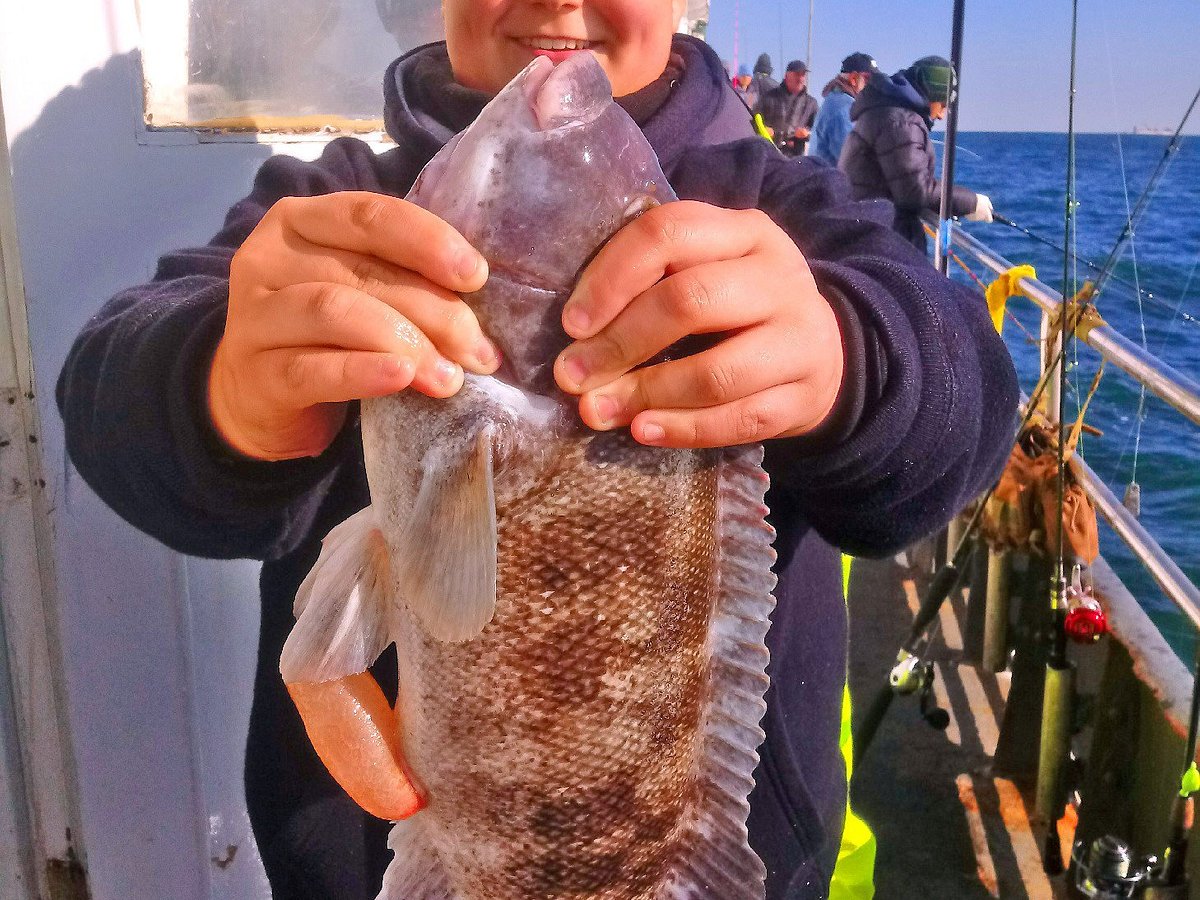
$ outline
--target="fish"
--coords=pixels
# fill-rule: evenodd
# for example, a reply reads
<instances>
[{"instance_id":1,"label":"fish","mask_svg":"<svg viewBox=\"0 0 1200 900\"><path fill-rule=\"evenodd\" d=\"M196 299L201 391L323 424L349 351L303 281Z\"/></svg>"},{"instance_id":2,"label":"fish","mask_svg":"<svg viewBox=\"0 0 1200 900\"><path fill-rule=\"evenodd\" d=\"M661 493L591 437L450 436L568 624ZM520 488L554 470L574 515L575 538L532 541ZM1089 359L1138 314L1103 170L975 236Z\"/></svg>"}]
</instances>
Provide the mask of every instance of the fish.
<instances>
[{"instance_id":1,"label":"fish","mask_svg":"<svg viewBox=\"0 0 1200 900\"><path fill-rule=\"evenodd\" d=\"M281 671L315 747L334 776L365 809L395 822L380 900L763 900L766 868L749 844L746 823L768 686L766 635L773 606L773 532L767 522L761 445L695 450L652 448L634 442L628 430L594 433L580 422L575 400L554 387L552 361L571 342L560 324L564 305L587 262L618 228L674 195L644 134L612 98L610 83L592 54L583 52L557 65L537 58L494 97L471 126L451 140L424 168L407 198L447 220L488 259L489 278L467 301L502 353L503 365L493 376L469 375L455 397L435 400L410 391L362 402L361 425L371 505L333 529L296 597L297 621L282 654ZM391 642L397 647L399 690L393 709L366 669Z\"/></svg>"}]
</instances>

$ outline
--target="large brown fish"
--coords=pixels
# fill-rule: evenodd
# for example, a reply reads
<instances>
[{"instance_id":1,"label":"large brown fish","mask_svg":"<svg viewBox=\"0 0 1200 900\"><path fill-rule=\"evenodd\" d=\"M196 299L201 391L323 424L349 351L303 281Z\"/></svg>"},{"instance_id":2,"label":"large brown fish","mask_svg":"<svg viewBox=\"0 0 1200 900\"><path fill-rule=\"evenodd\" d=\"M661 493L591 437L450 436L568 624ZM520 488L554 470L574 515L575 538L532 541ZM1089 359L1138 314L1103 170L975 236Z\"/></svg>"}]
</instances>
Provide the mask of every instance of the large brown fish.
<instances>
[{"instance_id":1,"label":"large brown fish","mask_svg":"<svg viewBox=\"0 0 1200 900\"><path fill-rule=\"evenodd\" d=\"M760 447L691 451L646 448L624 432L596 433L581 425L571 399L553 387L551 363L569 341L560 325L561 310L581 269L598 247L630 218L673 195L643 134L613 101L607 79L592 54L581 54L555 68L540 58L522 72L428 165L408 197L457 227L489 260L490 280L468 301L505 356L495 377L470 377L455 398L435 401L410 391L362 404L362 426L372 505L334 530L297 598L298 619L280 665L316 745L338 780L368 809L399 821L390 840L396 854L380 896L389 900L669 900L757 900L763 896L764 866L747 844L746 818L767 683L765 639L774 583ZM399 659L399 697L394 716L369 676L358 676L392 640Z\"/></svg>"}]
</instances>

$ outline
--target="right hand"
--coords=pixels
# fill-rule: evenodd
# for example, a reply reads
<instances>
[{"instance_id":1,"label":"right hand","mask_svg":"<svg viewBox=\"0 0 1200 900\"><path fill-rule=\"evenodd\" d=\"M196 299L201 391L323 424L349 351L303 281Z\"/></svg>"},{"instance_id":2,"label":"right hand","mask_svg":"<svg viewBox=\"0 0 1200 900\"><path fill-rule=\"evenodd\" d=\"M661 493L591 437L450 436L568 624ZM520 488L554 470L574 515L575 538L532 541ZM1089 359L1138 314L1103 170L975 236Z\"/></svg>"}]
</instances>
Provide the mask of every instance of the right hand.
<instances>
[{"instance_id":1,"label":"right hand","mask_svg":"<svg viewBox=\"0 0 1200 900\"><path fill-rule=\"evenodd\" d=\"M208 408L217 433L238 453L259 460L279 460L318 455L327 448L345 421L347 401L390 394L410 387L432 397L450 397L463 385L464 369L485 375L499 368L499 354L460 295L480 289L488 278L487 262L454 228L430 212L399 198L369 192L343 192L319 196L285 198L274 204L232 258L227 322L209 373Z\"/></svg>"},{"instance_id":2,"label":"right hand","mask_svg":"<svg viewBox=\"0 0 1200 900\"><path fill-rule=\"evenodd\" d=\"M993 222L993 209L991 199L986 195L978 192L977 197L976 206L972 212L966 216L968 221L988 223Z\"/></svg>"}]
</instances>

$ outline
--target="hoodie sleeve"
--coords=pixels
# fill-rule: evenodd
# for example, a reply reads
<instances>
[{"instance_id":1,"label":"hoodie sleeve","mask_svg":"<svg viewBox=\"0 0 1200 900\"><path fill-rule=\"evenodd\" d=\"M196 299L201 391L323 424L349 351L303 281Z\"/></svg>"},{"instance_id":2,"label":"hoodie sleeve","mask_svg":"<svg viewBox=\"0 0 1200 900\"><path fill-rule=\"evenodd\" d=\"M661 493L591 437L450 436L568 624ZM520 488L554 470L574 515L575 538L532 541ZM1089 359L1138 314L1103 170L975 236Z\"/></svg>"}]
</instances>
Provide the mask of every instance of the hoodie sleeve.
<instances>
[{"instance_id":1,"label":"hoodie sleeve","mask_svg":"<svg viewBox=\"0 0 1200 900\"><path fill-rule=\"evenodd\" d=\"M761 141L745 141L711 150L677 179L677 194L733 208L758 206L789 234L806 257L822 294L834 308L842 330L846 374L834 412L815 434L767 442L767 467L773 481L774 515L800 515L827 540L853 555L876 556L894 552L938 528L996 479L1009 452L1016 427L1017 385L1011 357L991 324L983 298L939 274L923 255L890 229L891 206L883 201L852 201L843 173L815 163L780 159ZM717 171L737 171L736 185L715 189Z\"/></svg>"},{"instance_id":2,"label":"hoodie sleeve","mask_svg":"<svg viewBox=\"0 0 1200 900\"><path fill-rule=\"evenodd\" d=\"M833 306L842 328L847 374L833 415L815 434L798 439L769 442L768 455L772 473L819 533L852 554L877 555L893 552L940 527L997 478L1014 439L1018 397L1015 371L1007 350L991 323L983 297L939 274L922 255L891 229L880 203L850 201L847 183L839 172L814 166L796 167L771 159L765 169L760 205L790 235L807 258L823 295Z\"/></svg>"},{"instance_id":3,"label":"hoodie sleeve","mask_svg":"<svg viewBox=\"0 0 1200 900\"><path fill-rule=\"evenodd\" d=\"M931 173L932 150L928 131L916 113L893 107L881 127L873 148L882 173L887 182L889 194L896 207L911 212L938 211L941 201L941 183ZM967 215L975 209L976 194L959 184L953 188L951 209L952 215Z\"/></svg>"},{"instance_id":4,"label":"hoodie sleeve","mask_svg":"<svg viewBox=\"0 0 1200 900\"><path fill-rule=\"evenodd\" d=\"M316 164L280 156L268 160L258 172L251 194L232 207L221 230L208 246L169 253L160 260L154 280L118 294L87 322L71 349L59 377L56 397L64 424L67 452L81 475L102 499L131 524L183 553L221 558L247 557L270 558L286 552L304 536L327 485L355 442L348 430L319 458L272 463L246 460L229 453L210 425L207 412L207 377L212 355L224 330L230 260L273 202L288 195L314 195L347 189L380 190L376 159L366 144L348 139L332 142Z\"/></svg>"}]
</instances>

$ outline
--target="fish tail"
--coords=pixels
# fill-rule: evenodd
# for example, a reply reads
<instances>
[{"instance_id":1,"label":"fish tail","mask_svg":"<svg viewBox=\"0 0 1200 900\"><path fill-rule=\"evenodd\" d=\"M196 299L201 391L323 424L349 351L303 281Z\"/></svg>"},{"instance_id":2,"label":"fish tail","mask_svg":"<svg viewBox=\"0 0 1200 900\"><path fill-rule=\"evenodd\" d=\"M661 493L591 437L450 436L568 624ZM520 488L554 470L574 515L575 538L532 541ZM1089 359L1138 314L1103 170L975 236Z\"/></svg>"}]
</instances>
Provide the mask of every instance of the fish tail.
<instances>
[{"instance_id":1,"label":"fish tail","mask_svg":"<svg viewBox=\"0 0 1200 900\"><path fill-rule=\"evenodd\" d=\"M698 799L681 846L682 854L673 880L663 895L663 900L763 900L766 868L748 842L749 797L758 760L757 750L765 735L759 723L766 710L764 697L768 684L766 634L773 606L773 529L765 522L767 477L761 468L762 449L759 445L725 449L720 466L719 565L718 600L710 626L711 659L700 743Z\"/></svg>"}]
</instances>

